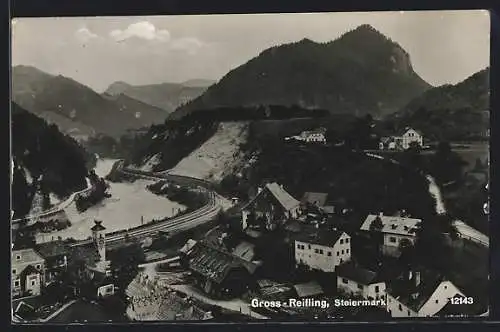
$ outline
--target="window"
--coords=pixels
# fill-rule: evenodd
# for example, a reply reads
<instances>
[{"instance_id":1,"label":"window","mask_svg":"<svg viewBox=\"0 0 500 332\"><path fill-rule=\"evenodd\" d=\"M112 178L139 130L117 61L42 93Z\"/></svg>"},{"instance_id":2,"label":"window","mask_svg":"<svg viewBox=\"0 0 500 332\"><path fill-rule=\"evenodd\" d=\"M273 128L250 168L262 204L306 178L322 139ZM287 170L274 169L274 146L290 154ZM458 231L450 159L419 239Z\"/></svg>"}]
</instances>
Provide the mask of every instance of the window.
<instances>
[{"instance_id":1,"label":"window","mask_svg":"<svg viewBox=\"0 0 500 332\"><path fill-rule=\"evenodd\" d=\"M21 260L21 256L19 255L17 255L16 258L16 260Z\"/></svg>"},{"instance_id":2,"label":"window","mask_svg":"<svg viewBox=\"0 0 500 332\"><path fill-rule=\"evenodd\" d=\"M348 279L344 278L342 278L342 282L345 284L348 284Z\"/></svg>"},{"instance_id":3,"label":"window","mask_svg":"<svg viewBox=\"0 0 500 332\"><path fill-rule=\"evenodd\" d=\"M399 304L399 310L402 311L403 309L402 310L402 306L403 305Z\"/></svg>"},{"instance_id":4,"label":"window","mask_svg":"<svg viewBox=\"0 0 500 332\"><path fill-rule=\"evenodd\" d=\"M316 249L314 251L316 254L320 252L318 251L320 250Z\"/></svg>"},{"instance_id":5,"label":"window","mask_svg":"<svg viewBox=\"0 0 500 332\"><path fill-rule=\"evenodd\" d=\"M19 287L20 286L20 282L21 281L18 280L14 281L14 285L15 287Z\"/></svg>"},{"instance_id":6,"label":"window","mask_svg":"<svg viewBox=\"0 0 500 332\"><path fill-rule=\"evenodd\" d=\"M375 286L375 292L378 293L379 291L379 286L377 286L379 285Z\"/></svg>"},{"instance_id":7,"label":"window","mask_svg":"<svg viewBox=\"0 0 500 332\"><path fill-rule=\"evenodd\" d=\"M408 316L411 316L411 313L408 309Z\"/></svg>"},{"instance_id":8,"label":"window","mask_svg":"<svg viewBox=\"0 0 500 332\"><path fill-rule=\"evenodd\" d=\"M37 269L41 269L41 265L39 264L37 264L36 267Z\"/></svg>"},{"instance_id":9,"label":"window","mask_svg":"<svg viewBox=\"0 0 500 332\"><path fill-rule=\"evenodd\" d=\"M297 244L297 248L300 249L301 249L301 245L299 244Z\"/></svg>"},{"instance_id":10,"label":"window","mask_svg":"<svg viewBox=\"0 0 500 332\"><path fill-rule=\"evenodd\" d=\"M31 286L35 286L35 281L31 281Z\"/></svg>"},{"instance_id":11,"label":"window","mask_svg":"<svg viewBox=\"0 0 500 332\"><path fill-rule=\"evenodd\" d=\"M345 241L346 244L349 243L349 238L346 238Z\"/></svg>"},{"instance_id":12,"label":"window","mask_svg":"<svg viewBox=\"0 0 500 332\"><path fill-rule=\"evenodd\" d=\"M332 256L332 252L328 252L327 255L328 256Z\"/></svg>"},{"instance_id":13,"label":"window","mask_svg":"<svg viewBox=\"0 0 500 332\"><path fill-rule=\"evenodd\" d=\"M396 238L394 237L389 237L389 241L392 243L395 243L396 242Z\"/></svg>"},{"instance_id":14,"label":"window","mask_svg":"<svg viewBox=\"0 0 500 332\"><path fill-rule=\"evenodd\" d=\"M439 302L438 298L437 300L436 298L435 303L438 304Z\"/></svg>"},{"instance_id":15,"label":"window","mask_svg":"<svg viewBox=\"0 0 500 332\"><path fill-rule=\"evenodd\" d=\"M346 253L349 253L349 249L346 249Z\"/></svg>"},{"instance_id":16,"label":"window","mask_svg":"<svg viewBox=\"0 0 500 332\"><path fill-rule=\"evenodd\" d=\"M444 289L447 289L447 285L444 285Z\"/></svg>"},{"instance_id":17,"label":"window","mask_svg":"<svg viewBox=\"0 0 500 332\"><path fill-rule=\"evenodd\" d=\"M341 253L344 254L344 250L341 250Z\"/></svg>"},{"instance_id":18,"label":"window","mask_svg":"<svg viewBox=\"0 0 500 332\"><path fill-rule=\"evenodd\" d=\"M320 254L324 254L324 252L321 248L319 251Z\"/></svg>"},{"instance_id":19,"label":"window","mask_svg":"<svg viewBox=\"0 0 500 332\"><path fill-rule=\"evenodd\" d=\"M341 255L340 254L337 250L337 256Z\"/></svg>"},{"instance_id":20,"label":"window","mask_svg":"<svg viewBox=\"0 0 500 332\"><path fill-rule=\"evenodd\" d=\"M17 272L16 268L15 270L14 268L12 271L12 274L16 274ZM446 286L445 285L445 287L446 287Z\"/></svg>"},{"instance_id":21,"label":"window","mask_svg":"<svg viewBox=\"0 0 500 332\"><path fill-rule=\"evenodd\" d=\"M340 244L343 244L344 243L343 239L340 239Z\"/></svg>"},{"instance_id":22,"label":"window","mask_svg":"<svg viewBox=\"0 0 500 332\"><path fill-rule=\"evenodd\" d=\"M358 289L363 289L363 285L359 284L358 285Z\"/></svg>"},{"instance_id":23,"label":"window","mask_svg":"<svg viewBox=\"0 0 500 332\"><path fill-rule=\"evenodd\" d=\"M311 245L308 245L308 249L311 249Z\"/></svg>"}]
</instances>

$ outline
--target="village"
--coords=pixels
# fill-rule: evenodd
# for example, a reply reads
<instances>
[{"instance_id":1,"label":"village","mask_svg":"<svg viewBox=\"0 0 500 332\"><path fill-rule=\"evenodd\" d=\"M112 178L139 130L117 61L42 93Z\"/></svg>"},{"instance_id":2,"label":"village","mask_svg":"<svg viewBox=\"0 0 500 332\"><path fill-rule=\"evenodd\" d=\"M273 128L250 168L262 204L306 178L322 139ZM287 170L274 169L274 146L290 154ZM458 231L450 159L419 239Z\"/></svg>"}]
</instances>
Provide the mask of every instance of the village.
<instances>
[{"instance_id":1,"label":"village","mask_svg":"<svg viewBox=\"0 0 500 332\"><path fill-rule=\"evenodd\" d=\"M481 314L473 304L474 298L445 275L430 267L415 263L407 257L418 240L423 220L404 211L388 215L381 212L360 216L350 207L322 192L304 192L302 197L293 197L281 183L269 182L255 190L248 201L242 202L234 197L231 208L218 214L213 228L201 236L190 238L180 247L170 248L171 256L147 260L143 254L151 244L128 238L125 249L107 246L105 222L97 220L90 230L90 241L73 242L60 239L12 250L12 289L14 318L20 321L35 320L44 321L56 316L69 305L82 299L112 307L118 319L144 321L167 320L202 320L235 318L242 319L277 318L287 320L300 318L315 319L369 318L373 319L476 315ZM416 145L422 149L425 141L419 131L406 127L398 136L380 138L379 150L404 151ZM284 140L312 145L327 145L326 130L319 127ZM326 301L327 306L314 306L315 301ZM277 303L289 305L258 305L254 303ZM132 246L130 254L122 252Z\"/></svg>"}]
</instances>

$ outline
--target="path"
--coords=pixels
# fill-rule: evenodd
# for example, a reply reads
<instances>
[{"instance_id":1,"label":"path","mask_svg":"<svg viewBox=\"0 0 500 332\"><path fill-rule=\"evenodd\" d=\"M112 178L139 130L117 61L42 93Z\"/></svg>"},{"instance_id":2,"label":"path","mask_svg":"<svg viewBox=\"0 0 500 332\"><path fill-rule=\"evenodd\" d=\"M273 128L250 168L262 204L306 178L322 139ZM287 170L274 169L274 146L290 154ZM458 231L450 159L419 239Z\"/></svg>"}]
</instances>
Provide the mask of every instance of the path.
<instances>
[{"instance_id":1,"label":"path","mask_svg":"<svg viewBox=\"0 0 500 332\"><path fill-rule=\"evenodd\" d=\"M215 305L222 308L236 312L239 312L243 314L254 318L263 319L270 319L267 317L262 315L251 310L250 304L245 302L240 299L226 300L216 300L209 298L203 294L195 288L189 285L169 285L168 287L195 298L205 303Z\"/></svg>"}]
</instances>

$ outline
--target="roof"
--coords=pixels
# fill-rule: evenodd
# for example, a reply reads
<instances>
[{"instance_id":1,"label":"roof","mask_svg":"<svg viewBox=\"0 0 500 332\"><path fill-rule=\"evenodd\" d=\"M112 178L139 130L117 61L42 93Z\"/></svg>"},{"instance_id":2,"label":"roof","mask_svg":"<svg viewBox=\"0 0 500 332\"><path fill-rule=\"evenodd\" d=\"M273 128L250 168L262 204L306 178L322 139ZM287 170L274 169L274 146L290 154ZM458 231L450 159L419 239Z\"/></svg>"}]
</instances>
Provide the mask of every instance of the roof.
<instances>
[{"instance_id":1,"label":"roof","mask_svg":"<svg viewBox=\"0 0 500 332\"><path fill-rule=\"evenodd\" d=\"M185 254L186 254L196 245L197 241L192 239L188 239L184 246L178 251Z\"/></svg>"},{"instance_id":2,"label":"roof","mask_svg":"<svg viewBox=\"0 0 500 332\"><path fill-rule=\"evenodd\" d=\"M267 186L266 187L269 191L283 207L286 211L289 211L299 206L300 202L293 197L287 192L281 186L276 183L269 183L265 185Z\"/></svg>"},{"instance_id":3,"label":"roof","mask_svg":"<svg viewBox=\"0 0 500 332\"><path fill-rule=\"evenodd\" d=\"M34 263L42 261L44 261L44 258L37 252L33 249L32 248L28 248L28 249L15 250L11 251L11 259L12 264L25 263ZM17 257L19 256L21 257L18 261Z\"/></svg>"},{"instance_id":4,"label":"roof","mask_svg":"<svg viewBox=\"0 0 500 332\"><path fill-rule=\"evenodd\" d=\"M380 216L383 227L381 230L382 233L387 233L403 235L411 236L415 236L415 232L417 228L417 226L421 221L421 219L410 218L397 216ZM379 216L375 215L368 215L363 223L360 228L361 230L366 231L370 231L370 226L373 221Z\"/></svg>"},{"instance_id":5,"label":"roof","mask_svg":"<svg viewBox=\"0 0 500 332\"><path fill-rule=\"evenodd\" d=\"M38 274L40 273L33 265L29 265L21 272L26 275L34 274Z\"/></svg>"},{"instance_id":6,"label":"roof","mask_svg":"<svg viewBox=\"0 0 500 332\"><path fill-rule=\"evenodd\" d=\"M437 288L444 280L442 276L432 271L421 271L421 279L420 283L416 288L414 285L414 281L404 277L401 277L391 282L387 288L387 293L408 307L416 312L418 312L423 305L427 302Z\"/></svg>"},{"instance_id":7,"label":"roof","mask_svg":"<svg viewBox=\"0 0 500 332\"><path fill-rule=\"evenodd\" d=\"M331 247L335 244L344 233L343 231L335 230L330 231L324 230L319 230L315 232L308 234L302 234L296 238L296 242L297 241Z\"/></svg>"},{"instance_id":8,"label":"roof","mask_svg":"<svg viewBox=\"0 0 500 332\"><path fill-rule=\"evenodd\" d=\"M410 130L412 130L414 131L421 136L422 136L422 133L419 131L413 128L409 127L405 127L400 129L397 131L397 136L402 136Z\"/></svg>"},{"instance_id":9,"label":"roof","mask_svg":"<svg viewBox=\"0 0 500 332\"><path fill-rule=\"evenodd\" d=\"M333 214L335 211L335 207L331 205L324 205L326 206L322 206L321 209L324 212L328 214Z\"/></svg>"},{"instance_id":10,"label":"roof","mask_svg":"<svg viewBox=\"0 0 500 332\"><path fill-rule=\"evenodd\" d=\"M357 266L349 262L350 263L343 264L337 267L337 275L340 277L346 278L350 280L354 281L360 284L367 285L378 282L377 279L377 273L375 272L359 266Z\"/></svg>"},{"instance_id":11,"label":"roof","mask_svg":"<svg viewBox=\"0 0 500 332\"><path fill-rule=\"evenodd\" d=\"M325 203L327 199L328 195L327 193L310 192L306 192L302 198L302 202L306 203L316 204L321 207L324 206Z\"/></svg>"},{"instance_id":12,"label":"roof","mask_svg":"<svg viewBox=\"0 0 500 332\"><path fill-rule=\"evenodd\" d=\"M323 294L323 290L321 286L315 281L305 283L297 284L293 286L299 298L313 296L319 295Z\"/></svg>"},{"instance_id":13,"label":"roof","mask_svg":"<svg viewBox=\"0 0 500 332\"><path fill-rule=\"evenodd\" d=\"M102 221L96 220L94 220L95 224L91 229L93 231L101 231L107 229L103 226L102 225Z\"/></svg>"},{"instance_id":14,"label":"roof","mask_svg":"<svg viewBox=\"0 0 500 332\"><path fill-rule=\"evenodd\" d=\"M48 258L65 255L69 254L69 249L64 242L60 241L50 241L52 242L48 242L37 244L36 248L38 253L44 258Z\"/></svg>"},{"instance_id":15,"label":"roof","mask_svg":"<svg viewBox=\"0 0 500 332\"><path fill-rule=\"evenodd\" d=\"M255 254L254 251L255 245L249 242L243 241L236 246L232 252L232 254L241 258L245 260L250 261L254 258Z\"/></svg>"},{"instance_id":16,"label":"roof","mask_svg":"<svg viewBox=\"0 0 500 332\"><path fill-rule=\"evenodd\" d=\"M446 305L439 311L434 315L437 316L444 317L457 316L471 316L478 315L477 308L468 304L452 304L449 300ZM463 296L459 294L455 294L457 295L451 297L461 297Z\"/></svg>"},{"instance_id":17,"label":"roof","mask_svg":"<svg viewBox=\"0 0 500 332\"><path fill-rule=\"evenodd\" d=\"M189 262L189 269L202 275L217 283L221 283L232 268L244 267L249 273L253 273L257 266L250 262L248 262L222 250L203 242L198 242L191 253L191 258Z\"/></svg>"}]
</instances>

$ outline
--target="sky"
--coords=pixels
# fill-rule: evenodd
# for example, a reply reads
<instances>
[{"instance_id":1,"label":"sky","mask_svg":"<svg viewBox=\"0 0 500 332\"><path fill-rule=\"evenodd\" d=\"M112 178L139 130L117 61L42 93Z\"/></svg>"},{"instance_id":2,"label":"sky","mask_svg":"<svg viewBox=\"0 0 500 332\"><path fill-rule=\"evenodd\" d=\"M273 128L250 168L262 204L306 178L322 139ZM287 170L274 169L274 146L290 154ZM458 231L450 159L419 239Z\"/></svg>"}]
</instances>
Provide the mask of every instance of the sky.
<instances>
[{"instance_id":1,"label":"sky","mask_svg":"<svg viewBox=\"0 0 500 332\"><path fill-rule=\"evenodd\" d=\"M213 15L123 17L14 18L12 22L12 65L31 65L51 74L68 76L102 93L112 82L121 81L136 85L184 81L197 78L218 80L231 70L243 64L269 47L308 38L318 42L330 41L362 24L368 24L401 45L409 54L414 70L425 80L434 86L458 83L474 73L489 66L490 29L489 12L477 10L473 11L447 11L340 13Z\"/></svg>"}]
</instances>

